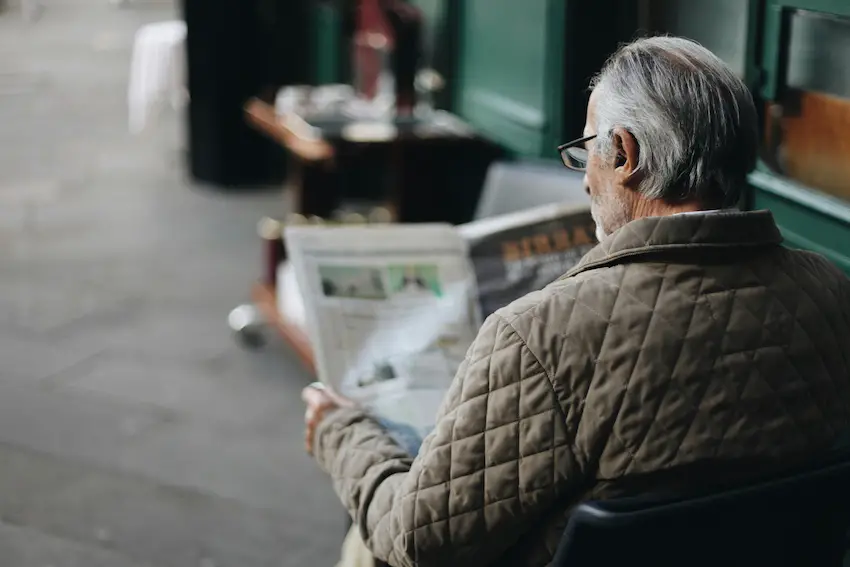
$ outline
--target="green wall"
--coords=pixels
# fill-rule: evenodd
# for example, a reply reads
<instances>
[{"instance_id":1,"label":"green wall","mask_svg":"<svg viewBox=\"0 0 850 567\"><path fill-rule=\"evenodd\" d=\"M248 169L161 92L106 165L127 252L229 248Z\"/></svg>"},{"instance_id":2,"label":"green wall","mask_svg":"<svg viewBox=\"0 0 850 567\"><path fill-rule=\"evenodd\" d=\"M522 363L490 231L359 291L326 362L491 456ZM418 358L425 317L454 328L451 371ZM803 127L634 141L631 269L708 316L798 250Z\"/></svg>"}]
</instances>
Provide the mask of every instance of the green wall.
<instances>
[{"instance_id":1,"label":"green wall","mask_svg":"<svg viewBox=\"0 0 850 567\"><path fill-rule=\"evenodd\" d=\"M554 21L563 21L563 2L555 0L464 0L460 14L459 66L457 80L456 111L491 138L522 155L540 156L547 144L552 145L554 132L559 129L556 106L561 97L561 78L557 64L560 60L561 41Z\"/></svg>"},{"instance_id":2,"label":"green wall","mask_svg":"<svg viewBox=\"0 0 850 567\"><path fill-rule=\"evenodd\" d=\"M584 125L589 81L620 43L634 36L637 20L637 1L627 0L453 0L457 9L458 49L454 110L482 132L518 156L556 159L555 146L580 135Z\"/></svg>"},{"instance_id":3,"label":"green wall","mask_svg":"<svg viewBox=\"0 0 850 567\"><path fill-rule=\"evenodd\" d=\"M809 250L822 254L844 271L850 275L850 210L844 202L815 193L802 186L763 171L757 171L750 176L750 183L754 191L753 200L753 208L771 210L789 247Z\"/></svg>"},{"instance_id":4,"label":"green wall","mask_svg":"<svg viewBox=\"0 0 850 567\"><path fill-rule=\"evenodd\" d=\"M313 58L312 67L313 83L318 85L336 83L341 81L340 70L341 63L340 58L342 35L342 19L339 9L332 2L315 2L312 12L313 44Z\"/></svg>"}]
</instances>

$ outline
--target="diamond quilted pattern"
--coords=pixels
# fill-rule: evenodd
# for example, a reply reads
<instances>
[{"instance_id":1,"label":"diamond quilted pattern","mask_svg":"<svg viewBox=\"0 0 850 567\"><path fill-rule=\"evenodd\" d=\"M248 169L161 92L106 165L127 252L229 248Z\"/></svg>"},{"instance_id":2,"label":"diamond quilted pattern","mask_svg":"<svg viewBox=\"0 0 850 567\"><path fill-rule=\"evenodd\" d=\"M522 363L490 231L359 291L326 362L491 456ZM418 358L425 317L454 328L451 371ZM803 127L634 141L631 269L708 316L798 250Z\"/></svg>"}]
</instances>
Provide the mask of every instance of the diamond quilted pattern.
<instances>
[{"instance_id":1,"label":"diamond quilted pattern","mask_svg":"<svg viewBox=\"0 0 850 567\"><path fill-rule=\"evenodd\" d=\"M394 565L546 565L551 559L571 504L585 498L672 487L668 471L687 470L675 484L687 489L751 475L754 463L760 470L825 449L850 423L850 283L820 256L781 249L779 234L769 213L730 213L644 219L629 224L591 251L574 270L557 282L502 309L485 322L444 401L436 427L414 461L396 446L375 421L360 410L339 410L324 420L317 434L317 458L360 527L364 539L378 557Z\"/></svg>"}]
</instances>

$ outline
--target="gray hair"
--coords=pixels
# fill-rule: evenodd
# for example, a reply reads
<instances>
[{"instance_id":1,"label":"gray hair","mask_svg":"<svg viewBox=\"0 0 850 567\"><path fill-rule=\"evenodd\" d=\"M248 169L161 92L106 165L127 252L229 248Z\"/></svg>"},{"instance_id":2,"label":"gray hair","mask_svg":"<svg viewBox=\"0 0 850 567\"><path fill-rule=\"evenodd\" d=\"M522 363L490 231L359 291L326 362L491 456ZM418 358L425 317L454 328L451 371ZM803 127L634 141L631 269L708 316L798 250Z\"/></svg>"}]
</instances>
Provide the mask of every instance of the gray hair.
<instances>
[{"instance_id":1,"label":"gray hair","mask_svg":"<svg viewBox=\"0 0 850 567\"><path fill-rule=\"evenodd\" d=\"M746 86L722 60L696 42L676 37L652 37L638 40L622 47L611 57L591 84L596 94L595 105L597 141L595 147L598 153L609 157L612 153L612 129L622 127L634 136L640 147L638 169L644 173L639 190L645 197L673 202L693 200L725 207L737 204L747 175L755 165L758 143L757 115L751 94Z\"/></svg>"}]
</instances>

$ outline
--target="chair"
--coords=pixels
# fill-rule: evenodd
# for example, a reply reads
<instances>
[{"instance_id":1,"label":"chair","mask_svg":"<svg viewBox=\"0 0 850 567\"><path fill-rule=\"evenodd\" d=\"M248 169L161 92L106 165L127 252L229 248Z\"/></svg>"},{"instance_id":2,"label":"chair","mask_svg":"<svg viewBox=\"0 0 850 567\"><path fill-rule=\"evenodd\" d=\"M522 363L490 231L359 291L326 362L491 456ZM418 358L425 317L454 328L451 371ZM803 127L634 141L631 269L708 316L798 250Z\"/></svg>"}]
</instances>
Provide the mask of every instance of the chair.
<instances>
[{"instance_id":1,"label":"chair","mask_svg":"<svg viewBox=\"0 0 850 567\"><path fill-rule=\"evenodd\" d=\"M182 107L186 98L185 44L187 33L186 22L179 20L148 24L139 29L135 36L128 89L129 125L131 133L139 133L145 129L151 116L167 101L175 109Z\"/></svg>"},{"instance_id":2,"label":"chair","mask_svg":"<svg viewBox=\"0 0 850 567\"><path fill-rule=\"evenodd\" d=\"M586 503L578 506L571 516L553 563L557 567L607 567L631 565L645 565L655 567L838 567L842 565L850 516L850 462L843 462L746 487L688 499L632 498Z\"/></svg>"},{"instance_id":3,"label":"chair","mask_svg":"<svg viewBox=\"0 0 850 567\"><path fill-rule=\"evenodd\" d=\"M566 203L589 204L590 200L583 187L583 174L567 169L561 163L529 162L496 162L489 167L474 218L481 219L552 203Z\"/></svg>"}]
</instances>

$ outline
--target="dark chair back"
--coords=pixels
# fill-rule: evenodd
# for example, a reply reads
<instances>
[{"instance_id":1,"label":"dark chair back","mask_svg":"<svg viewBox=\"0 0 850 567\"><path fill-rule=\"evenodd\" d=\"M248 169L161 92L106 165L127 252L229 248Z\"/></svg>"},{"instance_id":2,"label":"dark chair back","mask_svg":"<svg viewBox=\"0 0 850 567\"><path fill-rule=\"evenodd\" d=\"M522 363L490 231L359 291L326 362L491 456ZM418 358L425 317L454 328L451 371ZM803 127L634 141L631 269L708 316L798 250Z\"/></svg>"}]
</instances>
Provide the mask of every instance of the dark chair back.
<instances>
[{"instance_id":1,"label":"dark chair back","mask_svg":"<svg viewBox=\"0 0 850 567\"><path fill-rule=\"evenodd\" d=\"M556 567L618 567L622 566L685 567L836 567L842 566L850 515L850 460L742 488L689 499L633 498L584 503L572 513L554 561Z\"/></svg>"}]
</instances>

